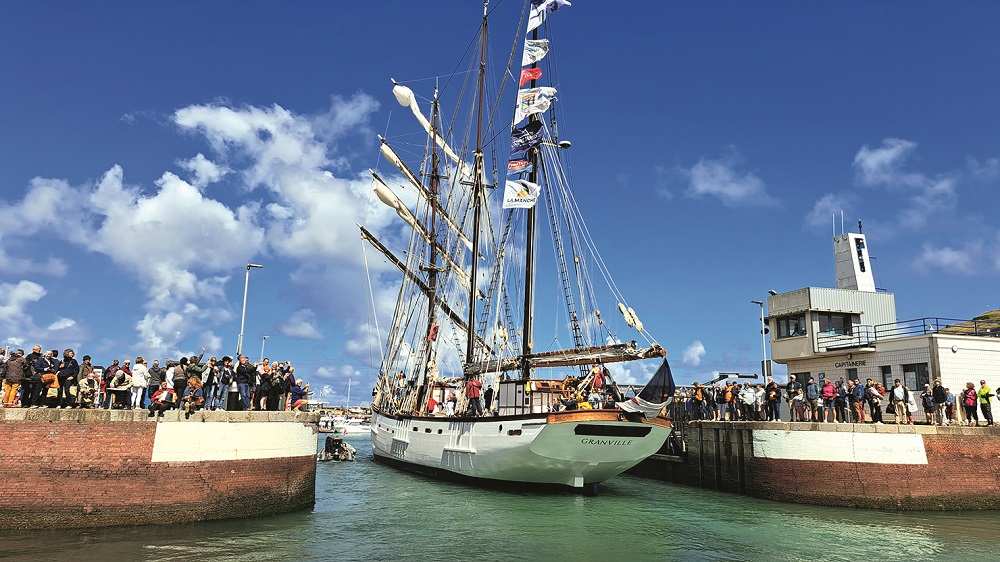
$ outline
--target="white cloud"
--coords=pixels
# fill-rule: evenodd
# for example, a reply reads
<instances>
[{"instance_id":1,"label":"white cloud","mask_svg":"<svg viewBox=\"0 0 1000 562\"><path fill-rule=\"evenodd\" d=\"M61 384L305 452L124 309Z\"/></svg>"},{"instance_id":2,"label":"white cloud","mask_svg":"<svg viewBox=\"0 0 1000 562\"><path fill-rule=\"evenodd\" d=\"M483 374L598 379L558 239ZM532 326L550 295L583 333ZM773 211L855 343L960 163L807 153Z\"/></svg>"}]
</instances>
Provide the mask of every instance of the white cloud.
<instances>
[{"instance_id":1,"label":"white cloud","mask_svg":"<svg viewBox=\"0 0 1000 562\"><path fill-rule=\"evenodd\" d=\"M824 228L828 228L833 229L831 219L837 217L839 227L839 220L840 212L843 211L849 216L854 216L855 198L852 193L842 193L838 194L828 193L816 201L812 209L805 219L806 226L812 229L817 230Z\"/></svg>"},{"instance_id":2,"label":"white cloud","mask_svg":"<svg viewBox=\"0 0 1000 562\"><path fill-rule=\"evenodd\" d=\"M707 354L704 346L700 340L694 340L683 352L683 363L692 366L698 366L701 364L702 358Z\"/></svg>"},{"instance_id":3,"label":"white cloud","mask_svg":"<svg viewBox=\"0 0 1000 562\"><path fill-rule=\"evenodd\" d=\"M77 322L75 320L68 318L60 318L54 322L47 327L48 330L60 330L74 326Z\"/></svg>"},{"instance_id":4,"label":"white cloud","mask_svg":"<svg viewBox=\"0 0 1000 562\"><path fill-rule=\"evenodd\" d=\"M972 177L980 182L987 183L997 180L1000 176L1000 158L990 158L981 163L975 158L970 156L967 159L967 170Z\"/></svg>"},{"instance_id":5,"label":"white cloud","mask_svg":"<svg viewBox=\"0 0 1000 562\"><path fill-rule=\"evenodd\" d=\"M272 219L267 224L267 239L270 246L281 255L303 259L323 258L361 262L357 247L357 222L377 226L388 224L391 211L380 205L367 212L370 180L363 177L338 178L328 168L344 168L344 159L336 157L336 141L347 133L367 130L365 122L378 105L370 96L358 94L349 99L335 98L328 112L313 116L300 116L278 106L267 108L250 107L235 109L219 105L192 106L175 112L174 121L182 129L203 134L223 161L251 161L250 165L241 172L248 190L263 185L278 200L265 207Z\"/></svg>"},{"instance_id":6,"label":"white cloud","mask_svg":"<svg viewBox=\"0 0 1000 562\"><path fill-rule=\"evenodd\" d=\"M223 348L222 338L217 335L211 330L206 330L201 333L199 337L200 345L205 348L208 354L218 354L222 352Z\"/></svg>"},{"instance_id":7,"label":"white cloud","mask_svg":"<svg viewBox=\"0 0 1000 562\"><path fill-rule=\"evenodd\" d=\"M904 184L914 181L919 181L918 177L912 177L902 173L901 168L904 161L915 151L917 144L911 141L895 138L885 138L881 147L871 148L866 145L861 148L855 156L853 163L859 182L865 185L894 184Z\"/></svg>"},{"instance_id":8,"label":"white cloud","mask_svg":"<svg viewBox=\"0 0 1000 562\"><path fill-rule=\"evenodd\" d=\"M743 205L754 206L773 206L777 202L768 194L765 182L752 172L742 172L738 169L745 159L733 149L718 159L702 159L689 169L677 169L689 182L687 194L693 197L708 196L718 198L724 205L732 207Z\"/></svg>"},{"instance_id":9,"label":"white cloud","mask_svg":"<svg viewBox=\"0 0 1000 562\"><path fill-rule=\"evenodd\" d=\"M884 224L885 234L892 235L894 230L909 232L928 226L932 218L954 209L957 203L957 176L953 172L931 176L917 172L909 172L904 169L904 164L916 151L917 143L899 138L885 138L879 147L871 148L865 144L856 154L853 163L858 183L866 187L885 188L891 191L902 190L909 195L897 214L895 228Z\"/></svg>"},{"instance_id":10,"label":"white cloud","mask_svg":"<svg viewBox=\"0 0 1000 562\"><path fill-rule=\"evenodd\" d=\"M289 318L279 323L277 327L278 332L287 337L307 339L323 339L323 335L317 326L317 320L315 312L309 308L304 308L297 311Z\"/></svg>"},{"instance_id":11,"label":"white cloud","mask_svg":"<svg viewBox=\"0 0 1000 562\"><path fill-rule=\"evenodd\" d=\"M20 325L27 319L26 308L29 304L36 302L45 296L46 290L40 284L27 280L23 280L14 285L7 283L0 283L0 325L6 326L11 325Z\"/></svg>"},{"instance_id":12,"label":"white cloud","mask_svg":"<svg viewBox=\"0 0 1000 562\"><path fill-rule=\"evenodd\" d=\"M921 269L938 269L951 273L957 273L971 275L978 273L981 269L983 264L987 264L983 246L980 242L971 242L960 248L953 248L948 246L936 247L925 243L916 264Z\"/></svg>"},{"instance_id":13,"label":"white cloud","mask_svg":"<svg viewBox=\"0 0 1000 562\"><path fill-rule=\"evenodd\" d=\"M206 186L219 181L224 175L230 171L227 167L220 166L209 160L203 154L198 153L194 158L178 162L178 165L192 174L191 184L203 190Z\"/></svg>"},{"instance_id":14,"label":"white cloud","mask_svg":"<svg viewBox=\"0 0 1000 562\"><path fill-rule=\"evenodd\" d=\"M372 136L367 123L378 105L372 97L358 93L350 98L332 98L328 110L312 115L297 114L281 107L227 107L221 103L186 107L172 114L170 123L185 133L206 141L210 149L177 162L175 171L165 171L151 186L127 182L125 171L117 165L107 169L98 181L73 185L62 179L34 178L20 201L0 201L0 264L12 264L23 273L67 274L67 266L59 257L17 256L19 245L5 243L11 238L27 239L43 231L82 249L107 256L122 273L134 279L146 296L143 317L135 322L135 351L147 355L188 355L196 344L217 352L225 342L211 330L231 318L233 306L225 298L230 273L260 255L276 254L293 263L290 278L299 290L295 296L302 311L277 327L284 336L323 339L320 318L336 318L353 338L356 355L368 357L367 288L360 282L363 261L355 223L365 223L386 242L395 243L403 238L394 213L381 204L369 205L370 179L348 172L351 155L340 147L348 135ZM45 335L30 319L29 306L45 295L41 285L23 281L22 292L33 286L39 290L34 299L18 300L10 285L0 298L0 318L6 304L9 315L20 319L8 332L18 337ZM368 254L375 277L375 298L380 319L390 317L399 278L377 278L390 267ZM48 321L50 329L68 333L84 333L86 320L70 325L58 319ZM223 180L234 188L215 198L208 186ZM56 216L78 216L54 229ZM327 299L333 286L344 298ZM35 222L15 218L27 215L41 217ZM412 204L412 190L399 195Z\"/></svg>"}]
</instances>

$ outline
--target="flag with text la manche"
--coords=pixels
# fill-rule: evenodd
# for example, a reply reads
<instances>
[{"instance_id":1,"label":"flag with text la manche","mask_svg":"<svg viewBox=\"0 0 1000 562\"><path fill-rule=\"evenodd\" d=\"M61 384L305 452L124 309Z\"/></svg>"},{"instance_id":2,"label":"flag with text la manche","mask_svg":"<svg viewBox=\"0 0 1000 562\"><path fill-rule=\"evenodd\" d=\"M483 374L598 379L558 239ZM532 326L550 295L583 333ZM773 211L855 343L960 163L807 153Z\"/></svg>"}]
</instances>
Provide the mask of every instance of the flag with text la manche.
<instances>
[{"instance_id":1,"label":"flag with text la manche","mask_svg":"<svg viewBox=\"0 0 1000 562\"><path fill-rule=\"evenodd\" d=\"M530 209L534 206L540 193L540 185L522 179L518 180L506 180L503 208L513 208Z\"/></svg>"},{"instance_id":2,"label":"flag with text la manche","mask_svg":"<svg viewBox=\"0 0 1000 562\"><path fill-rule=\"evenodd\" d=\"M515 112L514 123L518 123L528 116L537 113L545 112L550 106L552 101L555 97L556 89L551 87L540 87L538 88L523 89L518 90L517 99L517 106Z\"/></svg>"},{"instance_id":3,"label":"flag with text la manche","mask_svg":"<svg viewBox=\"0 0 1000 562\"><path fill-rule=\"evenodd\" d=\"M548 12L554 12L558 9L565 6L572 6L568 0L531 0L531 7L530 9L527 30L529 32L537 28L543 23Z\"/></svg>"},{"instance_id":4,"label":"flag with text la manche","mask_svg":"<svg viewBox=\"0 0 1000 562\"><path fill-rule=\"evenodd\" d=\"M541 60L547 54L549 47L547 39L542 39L538 40L525 40L524 51L522 59L522 67L531 65Z\"/></svg>"},{"instance_id":5,"label":"flag with text la manche","mask_svg":"<svg viewBox=\"0 0 1000 562\"><path fill-rule=\"evenodd\" d=\"M521 71L519 86L522 86L528 82L539 79L542 75L542 68L528 68Z\"/></svg>"}]
</instances>

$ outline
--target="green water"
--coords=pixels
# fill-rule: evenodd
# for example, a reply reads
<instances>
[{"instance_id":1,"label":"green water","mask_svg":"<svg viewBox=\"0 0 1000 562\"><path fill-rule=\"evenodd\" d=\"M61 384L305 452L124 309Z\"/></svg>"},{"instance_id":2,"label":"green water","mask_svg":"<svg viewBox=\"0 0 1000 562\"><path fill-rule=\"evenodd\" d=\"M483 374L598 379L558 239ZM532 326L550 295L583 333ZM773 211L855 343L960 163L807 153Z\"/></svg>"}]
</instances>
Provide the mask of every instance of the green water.
<instances>
[{"instance_id":1,"label":"green water","mask_svg":"<svg viewBox=\"0 0 1000 562\"><path fill-rule=\"evenodd\" d=\"M843 560L847 561L1000 560L1000 512L879 512L782 504L626 476L604 483L597 498L567 493L548 494L499 492L426 479L373 463L367 439L351 439L360 452L355 463L321 463L317 468L317 498L315 510L255 520L153 527L6 533L0 536L0 559L22 560L126 561L137 560L418 560L423 562L481 560Z\"/></svg>"}]
</instances>

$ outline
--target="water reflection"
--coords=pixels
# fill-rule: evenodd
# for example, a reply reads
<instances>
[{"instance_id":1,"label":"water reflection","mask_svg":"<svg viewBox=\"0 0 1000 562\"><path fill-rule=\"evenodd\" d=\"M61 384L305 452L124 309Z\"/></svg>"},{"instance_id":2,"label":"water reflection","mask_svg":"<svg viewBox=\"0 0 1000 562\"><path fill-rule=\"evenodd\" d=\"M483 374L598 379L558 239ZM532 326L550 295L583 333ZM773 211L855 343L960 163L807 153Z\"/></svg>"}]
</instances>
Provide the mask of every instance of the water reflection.
<instances>
[{"instance_id":1,"label":"water reflection","mask_svg":"<svg viewBox=\"0 0 1000 562\"><path fill-rule=\"evenodd\" d=\"M237 560L475 560L850 560L911 561L937 558L996 559L1000 514L993 512L880 512L784 504L622 476L603 485L599 496L487 490L427 479L378 465L371 460L369 443L362 439L351 440L360 451L355 463L321 463L317 468L317 501L315 510L261 519L152 527L10 533L3 537L3 559L18 560Z\"/></svg>"}]
</instances>

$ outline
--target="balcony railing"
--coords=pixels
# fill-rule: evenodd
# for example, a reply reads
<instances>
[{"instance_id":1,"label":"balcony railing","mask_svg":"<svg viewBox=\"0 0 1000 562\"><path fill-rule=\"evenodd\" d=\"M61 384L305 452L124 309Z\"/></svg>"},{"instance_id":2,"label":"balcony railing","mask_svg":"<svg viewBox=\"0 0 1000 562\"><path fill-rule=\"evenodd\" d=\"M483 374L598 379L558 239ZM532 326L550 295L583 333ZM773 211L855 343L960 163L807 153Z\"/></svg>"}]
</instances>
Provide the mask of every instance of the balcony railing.
<instances>
[{"instance_id":1,"label":"balcony railing","mask_svg":"<svg viewBox=\"0 0 1000 562\"><path fill-rule=\"evenodd\" d=\"M822 332L817 335L817 346L822 349L833 349L866 347L876 340L876 336L875 327L867 325L855 325L848 329Z\"/></svg>"},{"instance_id":2,"label":"balcony railing","mask_svg":"<svg viewBox=\"0 0 1000 562\"><path fill-rule=\"evenodd\" d=\"M855 325L848 329L819 333L816 339L818 348L827 350L866 347L878 341L906 337L939 333L943 334L988 337L1000 337L1000 320L967 320L933 317L926 317L906 321L876 325Z\"/></svg>"}]
</instances>

